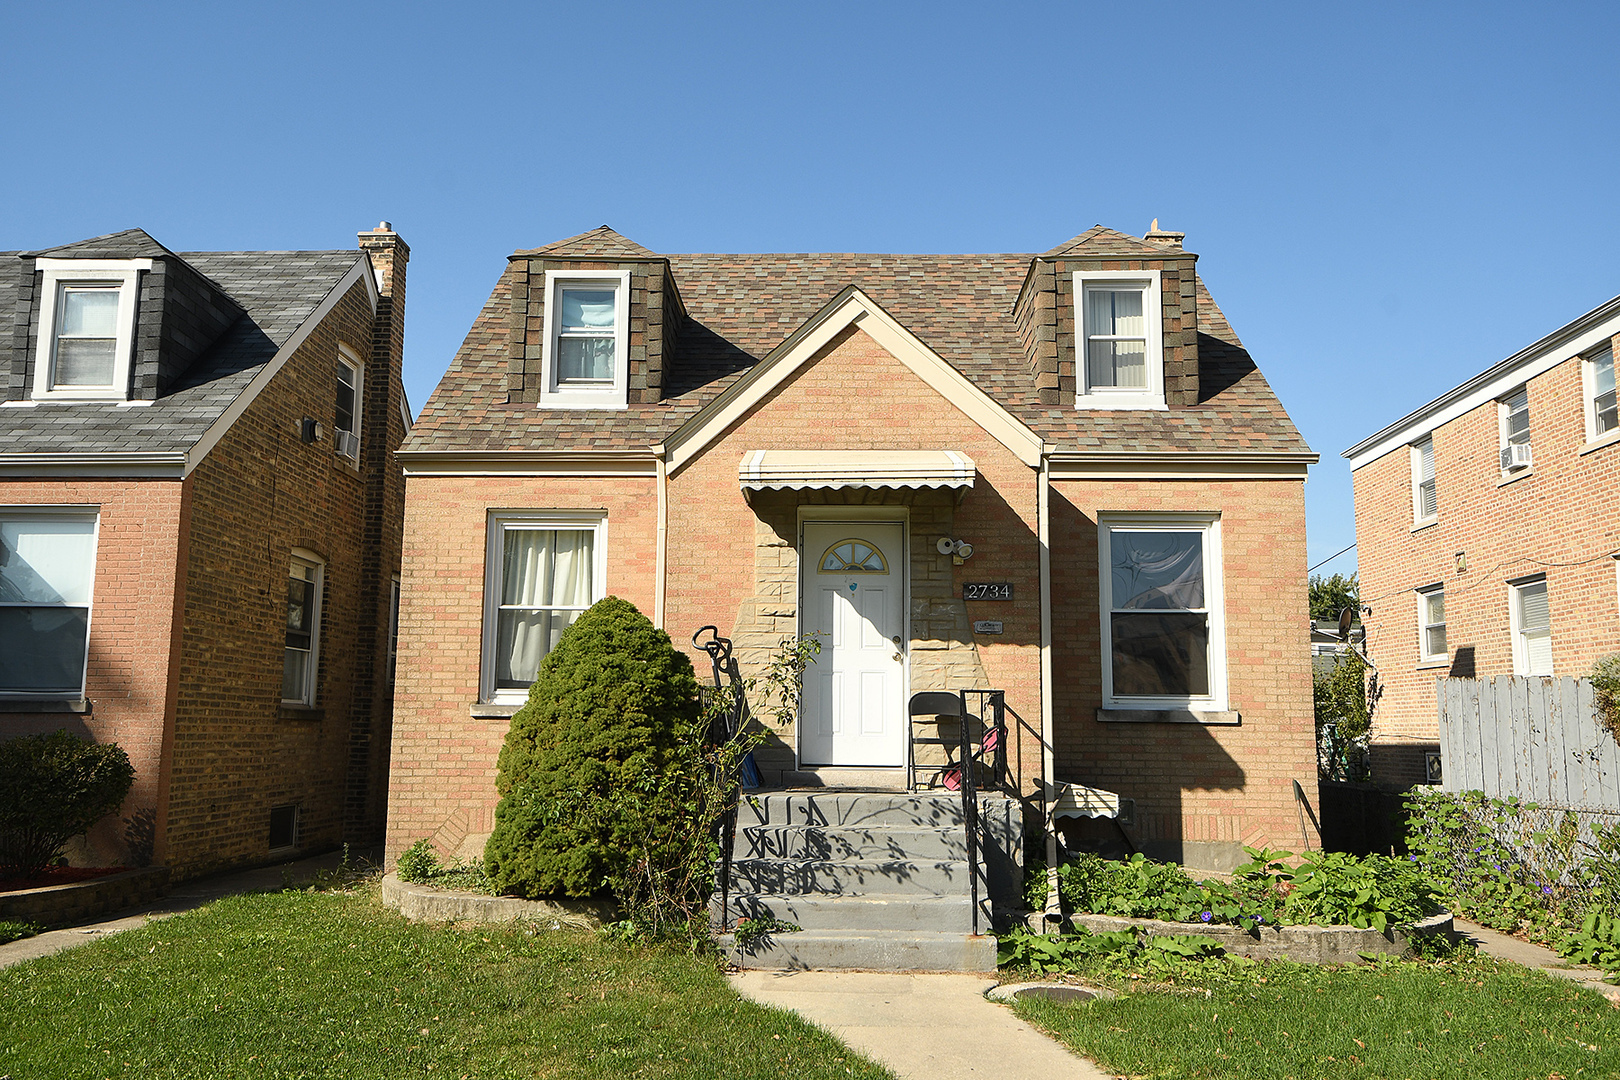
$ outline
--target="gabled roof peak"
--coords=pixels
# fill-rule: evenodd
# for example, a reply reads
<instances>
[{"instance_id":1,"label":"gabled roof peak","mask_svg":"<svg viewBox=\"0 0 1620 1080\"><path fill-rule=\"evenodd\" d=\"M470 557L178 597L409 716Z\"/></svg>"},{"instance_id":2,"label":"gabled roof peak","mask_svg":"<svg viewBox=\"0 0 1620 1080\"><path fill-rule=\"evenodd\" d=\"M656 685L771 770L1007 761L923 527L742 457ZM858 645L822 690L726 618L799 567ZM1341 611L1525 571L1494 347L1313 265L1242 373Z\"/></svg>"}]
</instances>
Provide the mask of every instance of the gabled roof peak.
<instances>
[{"instance_id":1,"label":"gabled roof peak","mask_svg":"<svg viewBox=\"0 0 1620 1080\"><path fill-rule=\"evenodd\" d=\"M516 255L585 258L603 258L652 259L659 258L657 254L623 236L605 224L592 230L536 248L516 251Z\"/></svg>"},{"instance_id":2,"label":"gabled roof peak","mask_svg":"<svg viewBox=\"0 0 1620 1080\"><path fill-rule=\"evenodd\" d=\"M1039 255L1041 259L1051 259L1069 255L1093 254L1108 255L1138 255L1162 258L1166 252L1165 245L1152 243L1100 225L1096 225L1067 241Z\"/></svg>"},{"instance_id":3,"label":"gabled roof peak","mask_svg":"<svg viewBox=\"0 0 1620 1080\"><path fill-rule=\"evenodd\" d=\"M58 258L121 259L170 257L174 254L139 227L31 253L35 257Z\"/></svg>"}]
</instances>

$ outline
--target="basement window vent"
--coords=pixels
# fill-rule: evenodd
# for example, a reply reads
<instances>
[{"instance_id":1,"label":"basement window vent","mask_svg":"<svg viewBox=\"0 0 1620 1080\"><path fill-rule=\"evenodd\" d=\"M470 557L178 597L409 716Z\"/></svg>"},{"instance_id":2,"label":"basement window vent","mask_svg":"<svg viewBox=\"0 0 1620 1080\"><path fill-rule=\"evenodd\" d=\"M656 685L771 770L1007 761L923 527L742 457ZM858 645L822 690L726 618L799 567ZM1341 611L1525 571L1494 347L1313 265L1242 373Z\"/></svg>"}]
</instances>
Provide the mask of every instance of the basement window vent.
<instances>
[{"instance_id":1,"label":"basement window vent","mask_svg":"<svg viewBox=\"0 0 1620 1080\"><path fill-rule=\"evenodd\" d=\"M272 808L270 812L269 840L268 845L270 851L289 850L297 847L299 816L298 807L294 805L285 805Z\"/></svg>"}]
</instances>

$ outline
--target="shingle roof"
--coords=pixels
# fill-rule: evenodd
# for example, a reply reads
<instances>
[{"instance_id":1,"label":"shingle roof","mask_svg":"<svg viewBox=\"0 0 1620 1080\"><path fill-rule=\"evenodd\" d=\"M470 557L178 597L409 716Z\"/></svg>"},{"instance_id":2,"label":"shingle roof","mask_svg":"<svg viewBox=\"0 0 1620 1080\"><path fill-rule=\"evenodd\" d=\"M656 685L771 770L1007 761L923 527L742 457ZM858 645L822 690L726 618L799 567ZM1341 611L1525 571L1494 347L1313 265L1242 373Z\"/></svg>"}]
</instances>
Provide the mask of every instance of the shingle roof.
<instances>
[{"instance_id":1,"label":"shingle roof","mask_svg":"<svg viewBox=\"0 0 1620 1080\"><path fill-rule=\"evenodd\" d=\"M1105 255L1142 256L1152 258L1163 258L1168 254L1165 248L1103 226L1097 225L1073 238L1043 253L1040 257L1044 259L1052 259L1070 255Z\"/></svg>"},{"instance_id":2,"label":"shingle roof","mask_svg":"<svg viewBox=\"0 0 1620 1080\"><path fill-rule=\"evenodd\" d=\"M242 316L179 377L172 389L147 407L133 408L110 402L45 403L33 408L0 408L0 453L184 452L195 444L362 256L358 250L302 252L181 252L178 257L215 283L245 310ZM15 308L15 273L0 274L0 313ZM7 333L0 336L0 370L8 369L13 338ZM72 251L81 258L105 249L70 245L52 252ZM138 229L83 243L92 245L115 238L149 237Z\"/></svg>"},{"instance_id":3,"label":"shingle roof","mask_svg":"<svg viewBox=\"0 0 1620 1080\"><path fill-rule=\"evenodd\" d=\"M534 256L627 258L632 259L658 258L657 254L617 233L606 224L595 229L534 249L520 251L515 254Z\"/></svg>"},{"instance_id":4,"label":"shingle roof","mask_svg":"<svg viewBox=\"0 0 1620 1080\"><path fill-rule=\"evenodd\" d=\"M173 254L143 230L137 228L92 238L33 253L37 257L64 258L93 258L124 259L165 257Z\"/></svg>"},{"instance_id":5,"label":"shingle roof","mask_svg":"<svg viewBox=\"0 0 1620 1080\"><path fill-rule=\"evenodd\" d=\"M638 449L658 444L820 310L844 286L856 285L929 347L1030 427L1060 448L1147 451L1254 450L1305 453L1309 449L1209 294L1199 285L1202 400L1197 407L1148 412L1041 406L1011 314L1032 256L1028 254L907 255L879 254L689 254L667 256L689 318L680 331L677 355L666 368L665 401L618 410L548 410L507 402L507 278L503 275L411 431L405 450L587 450ZM1075 240L1109 243L1124 235L1094 228Z\"/></svg>"}]
</instances>

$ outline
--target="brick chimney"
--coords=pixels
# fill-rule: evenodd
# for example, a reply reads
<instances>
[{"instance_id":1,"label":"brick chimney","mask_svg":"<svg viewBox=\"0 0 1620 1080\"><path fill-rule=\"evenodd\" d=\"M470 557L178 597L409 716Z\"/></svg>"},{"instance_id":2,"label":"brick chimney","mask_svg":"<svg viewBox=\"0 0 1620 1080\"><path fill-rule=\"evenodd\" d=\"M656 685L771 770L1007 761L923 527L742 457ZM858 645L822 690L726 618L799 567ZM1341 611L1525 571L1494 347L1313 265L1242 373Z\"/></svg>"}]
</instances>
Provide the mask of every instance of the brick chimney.
<instances>
[{"instance_id":1,"label":"brick chimney","mask_svg":"<svg viewBox=\"0 0 1620 1080\"><path fill-rule=\"evenodd\" d=\"M1147 243L1173 250L1181 251L1185 233L1166 231L1160 229L1158 219L1154 218L1143 238Z\"/></svg>"},{"instance_id":2,"label":"brick chimney","mask_svg":"<svg viewBox=\"0 0 1620 1080\"><path fill-rule=\"evenodd\" d=\"M403 307L404 298L405 266L409 257L409 247L392 228L390 222L382 221L375 229L360 232L358 236L360 248L368 253L377 281L381 297L397 299L397 306Z\"/></svg>"}]
</instances>

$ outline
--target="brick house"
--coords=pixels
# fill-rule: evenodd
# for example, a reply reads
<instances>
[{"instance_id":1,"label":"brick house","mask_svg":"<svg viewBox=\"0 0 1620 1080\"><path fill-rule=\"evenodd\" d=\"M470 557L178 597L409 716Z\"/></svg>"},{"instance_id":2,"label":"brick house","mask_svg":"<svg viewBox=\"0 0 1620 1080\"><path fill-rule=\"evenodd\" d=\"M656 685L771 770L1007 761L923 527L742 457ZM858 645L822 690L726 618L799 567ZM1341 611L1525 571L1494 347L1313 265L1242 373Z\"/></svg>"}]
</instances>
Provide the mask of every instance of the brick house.
<instances>
[{"instance_id":1,"label":"brick house","mask_svg":"<svg viewBox=\"0 0 1620 1080\"><path fill-rule=\"evenodd\" d=\"M124 747L137 770L123 813L96 826L72 857L97 864L164 862L177 878L382 834L391 710L390 622L396 595L404 482L393 455L410 427L400 369L407 246L385 223L347 251L174 253L138 228L45 251L0 253L0 309L13 319L0 344L0 638L0 738L61 728Z\"/></svg>"},{"instance_id":2,"label":"brick house","mask_svg":"<svg viewBox=\"0 0 1620 1080\"><path fill-rule=\"evenodd\" d=\"M800 723L776 734L759 758L766 786L905 787L909 694L930 689L1002 688L1013 720L1013 773L1038 824L1050 778L1107 788L1135 802L1127 831L1143 850L1205 866L1232 865L1243 843L1300 844L1302 825L1291 782L1315 777L1304 566L1303 482L1313 456L1200 280L1180 234L1152 230L1142 240L1098 226L1040 255L655 254L605 227L513 256L402 450L407 480L400 675L389 802L389 856L425 836L445 853L477 857L492 826L496 753L544 651L579 609L609 593L631 600L683 646L706 623L734 639L746 673L785 636L818 632L825 646L807 681Z\"/></svg>"},{"instance_id":3,"label":"brick house","mask_svg":"<svg viewBox=\"0 0 1620 1080\"><path fill-rule=\"evenodd\" d=\"M1436 677L1488 678L1503 675L1584 676L1597 658L1620 650L1620 431L1615 409L1614 353L1620 342L1619 296L1571 322L1344 451L1353 471L1358 561L1367 645L1383 687L1375 715L1372 762L1375 783L1395 790L1426 782L1425 753L1438 753Z\"/></svg>"}]
</instances>

